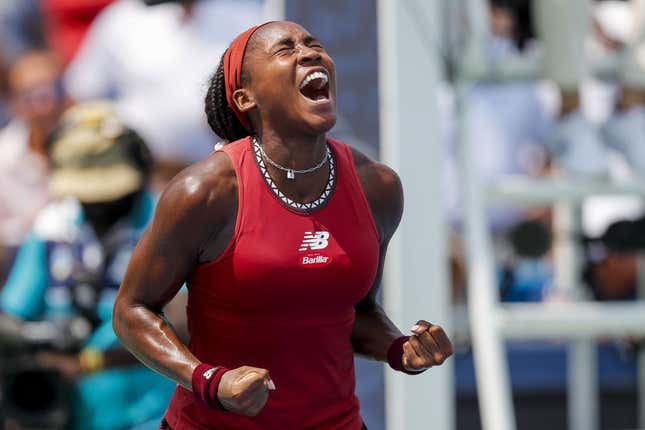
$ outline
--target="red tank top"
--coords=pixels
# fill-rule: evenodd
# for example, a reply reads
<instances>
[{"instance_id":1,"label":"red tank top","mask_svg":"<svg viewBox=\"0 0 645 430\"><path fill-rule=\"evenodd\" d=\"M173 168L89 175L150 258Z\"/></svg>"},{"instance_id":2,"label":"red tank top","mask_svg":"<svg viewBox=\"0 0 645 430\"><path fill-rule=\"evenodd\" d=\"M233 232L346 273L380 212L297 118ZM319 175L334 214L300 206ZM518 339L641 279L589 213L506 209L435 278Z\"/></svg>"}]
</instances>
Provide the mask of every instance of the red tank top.
<instances>
[{"instance_id":1,"label":"red tank top","mask_svg":"<svg viewBox=\"0 0 645 430\"><path fill-rule=\"evenodd\" d=\"M349 146L328 138L332 156L335 185L325 205L307 213L289 207L267 181L256 158L251 138L244 138L221 149L230 157L237 176L239 205L233 238L223 254L214 261L199 265L189 280L188 319L191 351L204 363L235 368L245 365L268 369L276 386L262 411L253 419L229 412L210 410L197 401L191 392L178 385L166 414L166 420L172 429L263 430L290 430L317 429L359 430L362 424L355 389L353 354L350 338L355 315L353 306L366 295L375 279L379 255L378 235L371 212L359 181Z\"/></svg>"}]
</instances>

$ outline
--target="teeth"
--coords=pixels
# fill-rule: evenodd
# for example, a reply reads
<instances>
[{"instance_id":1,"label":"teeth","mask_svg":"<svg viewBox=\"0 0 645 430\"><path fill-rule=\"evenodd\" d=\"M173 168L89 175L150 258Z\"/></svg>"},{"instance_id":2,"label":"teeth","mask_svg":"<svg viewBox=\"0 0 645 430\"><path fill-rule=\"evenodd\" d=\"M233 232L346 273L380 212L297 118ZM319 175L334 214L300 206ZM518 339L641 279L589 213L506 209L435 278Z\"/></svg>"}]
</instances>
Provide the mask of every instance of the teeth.
<instances>
[{"instance_id":1,"label":"teeth","mask_svg":"<svg viewBox=\"0 0 645 430\"><path fill-rule=\"evenodd\" d=\"M312 81L316 79L321 79L321 83L318 87L318 88L322 88L328 81L328 77L326 73L319 71L310 74L306 76L306 77L302 82L300 86L301 91L305 86L306 86Z\"/></svg>"}]
</instances>

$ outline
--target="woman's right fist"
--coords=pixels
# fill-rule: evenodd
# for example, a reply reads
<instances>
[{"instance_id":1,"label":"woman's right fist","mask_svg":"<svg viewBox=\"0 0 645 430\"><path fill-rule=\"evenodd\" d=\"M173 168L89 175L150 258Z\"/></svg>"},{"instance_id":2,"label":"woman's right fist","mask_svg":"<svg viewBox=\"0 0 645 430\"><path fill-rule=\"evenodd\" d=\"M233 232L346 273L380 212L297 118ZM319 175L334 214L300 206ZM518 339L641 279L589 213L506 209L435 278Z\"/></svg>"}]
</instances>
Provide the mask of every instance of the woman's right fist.
<instances>
[{"instance_id":1,"label":"woman's right fist","mask_svg":"<svg viewBox=\"0 0 645 430\"><path fill-rule=\"evenodd\" d=\"M268 399L269 391L275 390L275 386L269 375L269 372L265 369L245 366L227 371L223 374L220 381L217 392L217 396L220 403L226 410L243 415L252 417L257 415L261 411Z\"/></svg>"}]
</instances>

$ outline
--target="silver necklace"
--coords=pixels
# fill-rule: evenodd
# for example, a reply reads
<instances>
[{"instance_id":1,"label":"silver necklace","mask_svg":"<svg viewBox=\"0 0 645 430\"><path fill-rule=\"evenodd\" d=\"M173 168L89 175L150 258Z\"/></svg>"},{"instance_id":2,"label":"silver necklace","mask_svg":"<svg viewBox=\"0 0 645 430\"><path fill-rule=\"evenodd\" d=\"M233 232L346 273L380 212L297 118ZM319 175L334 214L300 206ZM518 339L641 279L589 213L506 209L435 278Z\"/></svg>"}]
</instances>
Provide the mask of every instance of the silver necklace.
<instances>
[{"instance_id":1,"label":"silver necklace","mask_svg":"<svg viewBox=\"0 0 645 430\"><path fill-rule=\"evenodd\" d=\"M269 174L260 150L260 146L256 140L253 140L252 144L254 156L262 176L266 184L270 189L273 195L281 201L287 207L298 212L310 213L323 207L330 199L336 184L336 162L329 145L327 145L327 149L329 162L329 176L324 190L316 200L308 203L297 202L291 199L282 193Z\"/></svg>"},{"instance_id":2,"label":"silver necklace","mask_svg":"<svg viewBox=\"0 0 645 430\"><path fill-rule=\"evenodd\" d=\"M325 154L320 162L316 166L306 169L301 170L297 170L285 167L277 163L270 158L266 153L263 147L259 142L259 138L258 140L257 137L253 137L254 143L259 149L263 157L274 167L286 173L288 180L294 180L296 174L305 174L313 172L318 170L325 165L325 164L330 158L331 154L328 147L326 149Z\"/></svg>"}]
</instances>

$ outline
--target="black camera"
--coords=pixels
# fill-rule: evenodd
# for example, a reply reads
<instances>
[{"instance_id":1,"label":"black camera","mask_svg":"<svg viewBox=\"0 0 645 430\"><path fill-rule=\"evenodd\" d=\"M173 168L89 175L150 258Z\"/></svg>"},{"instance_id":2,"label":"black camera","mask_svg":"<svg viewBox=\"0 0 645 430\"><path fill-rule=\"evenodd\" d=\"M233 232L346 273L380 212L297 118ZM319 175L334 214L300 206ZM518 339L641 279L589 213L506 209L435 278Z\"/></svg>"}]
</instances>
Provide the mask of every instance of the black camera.
<instances>
[{"instance_id":1,"label":"black camera","mask_svg":"<svg viewBox=\"0 0 645 430\"><path fill-rule=\"evenodd\" d=\"M33 322L19 322L7 316L0 317L0 335L3 341L0 345L0 428L19 430L63 430L69 428L71 416L71 404L72 382L67 380L57 369L37 363L35 357L40 352L48 351L78 353L99 322L96 311L100 294L100 285L89 277L81 277L70 289L72 306L75 310L73 315L52 320Z\"/></svg>"}]
</instances>

